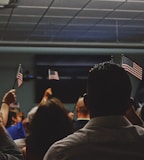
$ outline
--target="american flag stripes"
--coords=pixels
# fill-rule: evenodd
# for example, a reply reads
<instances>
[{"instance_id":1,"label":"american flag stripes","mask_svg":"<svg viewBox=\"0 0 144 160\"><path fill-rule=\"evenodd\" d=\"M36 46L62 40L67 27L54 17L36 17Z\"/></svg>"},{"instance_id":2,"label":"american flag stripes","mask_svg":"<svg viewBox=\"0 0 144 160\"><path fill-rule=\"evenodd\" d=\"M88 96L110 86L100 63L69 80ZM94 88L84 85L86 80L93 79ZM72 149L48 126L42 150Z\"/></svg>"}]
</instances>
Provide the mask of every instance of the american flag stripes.
<instances>
[{"instance_id":1,"label":"american flag stripes","mask_svg":"<svg viewBox=\"0 0 144 160\"><path fill-rule=\"evenodd\" d=\"M142 77L143 71L142 67L141 67L130 59L125 56L122 56L122 67L128 72L139 79L142 80Z\"/></svg>"},{"instance_id":2,"label":"american flag stripes","mask_svg":"<svg viewBox=\"0 0 144 160\"><path fill-rule=\"evenodd\" d=\"M19 65L16 77L17 79L18 87L20 87L22 85L23 81L23 70L21 64L19 64Z\"/></svg>"}]
</instances>

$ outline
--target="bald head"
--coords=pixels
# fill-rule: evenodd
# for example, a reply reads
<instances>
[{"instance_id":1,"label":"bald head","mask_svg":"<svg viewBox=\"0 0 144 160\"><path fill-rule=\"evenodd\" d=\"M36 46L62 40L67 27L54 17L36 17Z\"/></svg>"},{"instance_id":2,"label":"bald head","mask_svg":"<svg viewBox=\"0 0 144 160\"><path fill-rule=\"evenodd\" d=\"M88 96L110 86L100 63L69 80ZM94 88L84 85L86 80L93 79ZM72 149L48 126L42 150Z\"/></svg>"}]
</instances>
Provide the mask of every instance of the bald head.
<instances>
[{"instance_id":1,"label":"bald head","mask_svg":"<svg viewBox=\"0 0 144 160\"><path fill-rule=\"evenodd\" d=\"M84 118L89 117L89 113L88 109L85 104L84 102L84 98L82 97L80 97L77 102L76 105L76 113L78 117L81 116L83 116L80 118L84 117L82 118L86 117Z\"/></svg>"}]
</instances>

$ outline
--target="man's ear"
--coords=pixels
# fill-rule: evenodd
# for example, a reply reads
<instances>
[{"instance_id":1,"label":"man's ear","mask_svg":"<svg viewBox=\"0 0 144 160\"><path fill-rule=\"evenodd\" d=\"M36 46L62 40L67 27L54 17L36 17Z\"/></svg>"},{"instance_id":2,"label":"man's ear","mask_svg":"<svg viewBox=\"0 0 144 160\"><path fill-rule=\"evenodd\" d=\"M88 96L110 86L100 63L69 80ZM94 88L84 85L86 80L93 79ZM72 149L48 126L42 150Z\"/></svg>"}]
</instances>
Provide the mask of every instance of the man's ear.
<instances>
[{"instance_id":1,"label":"man's ear","mask_svg":"<svg viewBox=\"0 0 144 160\"><path fill-rule=\"evenodd\" d=\"M134 98L132 97L130 97L129 104L129 108L128 109L132 107L134 107Z\"/></svg>"}]
</instances>

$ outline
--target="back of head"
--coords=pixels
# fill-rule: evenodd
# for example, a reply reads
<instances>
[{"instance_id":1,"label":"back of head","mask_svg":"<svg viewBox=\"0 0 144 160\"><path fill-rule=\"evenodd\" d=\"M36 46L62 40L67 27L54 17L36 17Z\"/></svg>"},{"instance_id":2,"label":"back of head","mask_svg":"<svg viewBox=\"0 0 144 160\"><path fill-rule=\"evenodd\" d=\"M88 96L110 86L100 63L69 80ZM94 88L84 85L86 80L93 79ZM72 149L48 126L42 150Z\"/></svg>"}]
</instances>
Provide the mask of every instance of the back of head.
<instances>
[{"instance_id":1,"label":"back of head","mask_svg":"<svg viewBox=\"0 0 144 160\"><path fill-rule=\"evenodd\" d=\"M67 133L70 128L71 121L67 114L67 110L62 102L58 99L54 97L50 99L48 99L47 103L40 105L37 110L32 120L31 127L34 130L32 131L36 131L35 134L38 133L38 129L39 130L41 134L42 129L43 130L45 130L45 134L47 131L48 133L53 135L53 137L55 133L57 135L64 134L65 132ZM60 132L58 134L57 130L58 131ZM54 132L55 130L56 132ZM44 134L43 132L42 134Z\"/></svg>"},{"instance_id":2,"label":"back of head","mask_svg":"<svg viewBox=\"0 0 144 160\"><path fill-rule=\"evenodd\" d=\"M87 101L91 115L91 117L99 116L114 115L120 115L125 114L126 111L129 106L129 102L131 91L131 84L129 76L123 68L116 64L108 62L103 62L105 63L100 63L95 65L90 71L88 76Z\"/></svg>"},{"instance_id":3,"label":"back of head","mask_svg":"<svg viewBox=\"0 0 144 160\"><path fill-rule=\"evenodd\" d=\"M63 138L71 133L72 133L72 122L70 118L69 118L67 114L67 110L62 102L58 99L54 97L53 97L49 99L48 99L46 103L44 105L42 102L41 106L40 104L31 122L30 129L30 134L27 138L26 141L27 149L35 154L39 154L39 155L43 156L46 151L51 145L54 142Z\"/></svg>"}]
</instances>

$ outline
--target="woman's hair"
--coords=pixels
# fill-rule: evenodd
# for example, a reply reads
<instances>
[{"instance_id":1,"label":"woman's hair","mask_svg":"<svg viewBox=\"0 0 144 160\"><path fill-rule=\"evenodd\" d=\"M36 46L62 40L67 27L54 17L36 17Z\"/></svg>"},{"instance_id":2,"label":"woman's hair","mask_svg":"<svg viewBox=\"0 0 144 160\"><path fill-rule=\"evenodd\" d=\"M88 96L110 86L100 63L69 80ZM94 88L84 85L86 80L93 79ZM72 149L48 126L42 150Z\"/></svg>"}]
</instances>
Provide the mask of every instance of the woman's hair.
<instances>
[{"instance_id":1,"label":"woman's hair","mask_svg":"<svg viewBox=\"0 0 144 160\"><path fill-rule=\"evenodd\" d=\"M27 147L29 151L40 155L43 156L47 150L54 142L63 138L71 133L72 133L72 122L68 116L67 114L67 110L62 102L58 99L54 97L53 97L49 99L48 98L47 103L43 104L45 105L40 105L33 118L31 123L30 130L30 134L26 140Z\"/></svg>"}]
</instances>

